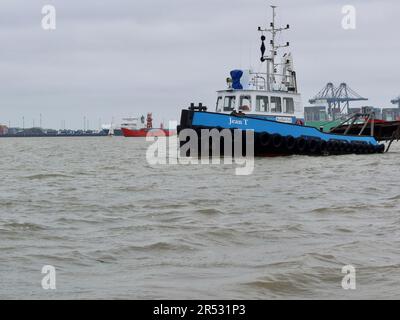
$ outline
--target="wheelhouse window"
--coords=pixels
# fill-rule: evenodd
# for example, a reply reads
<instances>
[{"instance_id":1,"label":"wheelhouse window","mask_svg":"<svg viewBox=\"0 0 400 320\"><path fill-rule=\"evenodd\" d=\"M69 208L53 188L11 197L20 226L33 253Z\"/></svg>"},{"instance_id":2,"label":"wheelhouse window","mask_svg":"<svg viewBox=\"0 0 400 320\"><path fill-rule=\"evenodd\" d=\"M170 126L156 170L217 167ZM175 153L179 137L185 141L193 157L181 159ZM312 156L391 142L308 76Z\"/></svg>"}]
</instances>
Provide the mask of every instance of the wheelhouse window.
<instances>
[{"instance_id":1,"label":"wheelhouse window","mask_svg":"<svg viewBox=\"0 0 400 320\"><path fill-rule=\"evenodd\" d=\"M264 96L257 96L256 99L256 111L261 112L269 112L269 101L268 97Z\"/></svg>"},{"instance_id":2,"label":"wheelhouse window","mask_svg":"<svg viewBox=\"0 0 400 320\"><path fill-rule=\"evenodd\" d=\"M230 111L234 111L235 109L236 97L234 96L226 96L224 100L224 110L225 112Z\"/></svg>"},{"instance_id":3,"label":"wheelhouse window","mask_svg":"<svg viewBox=\"0 0 400 320\"><path fill-rule=\"evenodd\" d=\"M251 111L251 96L242 96L240 97L240 101L239 110L242 111Z\"/></svg>"},{"instance_id":4,"label":"wheelhouse window","mask_svg":"<svg viewBox=\"0 0 400 320\"><path fill-rule=\"evenodd\" d=\"M294 103L293 98L285 98L283 99L284 107L284 112L290 114L294 114Z\"/></svg>"},{"instance_id":5,"label":"wheelhouse window","mask_svg":"<svg viewBox=\"0 0 400 320\"><path fill-rule=\"evenodd\" d=\"M222 97L218 97L216 105L216 110L217 112L221 112L223 109L223 101Z\"/></svg>"},{"instance_id":6,"label":"wheelhouse window","mask_svg":"<svg viewBox=\"0 0 400 320\"><path fill-rule=\"evenodd\" d=\"M282 105L281 98L279 97L271 97L271 112L280 113L282 112Z\"/></svg>"}]
</instances>

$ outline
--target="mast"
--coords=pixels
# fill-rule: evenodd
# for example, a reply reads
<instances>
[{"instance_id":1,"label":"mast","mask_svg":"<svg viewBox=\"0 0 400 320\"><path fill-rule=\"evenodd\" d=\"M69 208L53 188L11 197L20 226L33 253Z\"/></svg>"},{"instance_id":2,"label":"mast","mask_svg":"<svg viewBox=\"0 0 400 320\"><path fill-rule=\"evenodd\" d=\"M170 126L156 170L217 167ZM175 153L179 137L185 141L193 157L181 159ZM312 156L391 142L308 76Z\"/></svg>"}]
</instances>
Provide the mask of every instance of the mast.
<instances>
[{"instance_id":1,"label":"mast","mask_svg":"<svg viewBox=\"0 0 400 320\"><path fill-rule=\"evenodd\" d=\"M108 136L114 136L114 118L112 118L112 120L108 134Z\"/></svg>"},{"instance_id":2,"label":"mast","mask_svg":"<svg viewBox=\"0 0 400 320\"><path fill-rule=\"evenodd\" d=\"M258 27L258 31L262 33L261 39L262 43L261 48L261 62L266 62L266 67L267 71L266 76L267 81L266 82L266 91L271 91L271 83L276 83L275 77L277 73L277 69L278 65L276 62L277 50L285 47L289 47L289 41L284 45L276 45L276 37L277 33L288 29L291 27L288 25L285 27L276 28L275 22L276 18L276 10L277 6L271 5L272 11L272 21L270 24L270 28L266 28ZM270 48L269 56L265 56L266 49L265 44L266 36L263 34L268 32L271 33ZM270 71L272 66L272 72Z\"/></svg>"},{"instance_id":3,"label":"mast","mask_svg":"<svg viewBox=\"0 0 400 320\"><path fill-rule=\"evenodd\" d=\"M153 122L152 124L153 119L152 117L152 113L148 113L147 116L147 123L146 125L147 129L152 129L153 127Z\"/></svg>"}]
</instances>

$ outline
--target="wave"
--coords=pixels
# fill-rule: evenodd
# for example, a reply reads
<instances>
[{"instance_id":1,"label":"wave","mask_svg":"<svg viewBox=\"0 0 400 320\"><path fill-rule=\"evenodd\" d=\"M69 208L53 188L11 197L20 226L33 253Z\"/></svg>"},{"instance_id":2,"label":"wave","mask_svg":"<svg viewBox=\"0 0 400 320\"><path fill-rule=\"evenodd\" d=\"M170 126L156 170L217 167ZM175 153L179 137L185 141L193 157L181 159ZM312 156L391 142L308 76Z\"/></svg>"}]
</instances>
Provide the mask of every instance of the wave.
<instances>
[{"instance_id":1,"label":"wave","mask_svg":"<svg viewBox=\"0 0 400 320\"><path fill-rule=\"evenodd\" d=\"M11 223L7 223L2 225L2 228L7 231L39 231L47 229L45 226L33 223L21 223L13 222Z\"/></svg>"},{"instance_id":2,"label":"wave","mask_svg":"<svg viewBox=\"0 0 400 320\"><path fill-rule=\"evenodd\" d=\"M194 212L205 215L216 215L223 214L225 213L221 211L213 208L206 208L208 209L204 208L206 209L198 209Z\"/></svg>"},{"instance_id":3,"label":"wave","mask_svg":"<svg viewBox=\"0 0 400 320\"><path fill-rule=\"evenodd\" d=\"M62 174L57 174L51 173L53 174L38 174L24 177L26 178L24 179L33 180L40 180L56 178L73 178L73 177L68 175Z\"/></svg>"}]
</instances>

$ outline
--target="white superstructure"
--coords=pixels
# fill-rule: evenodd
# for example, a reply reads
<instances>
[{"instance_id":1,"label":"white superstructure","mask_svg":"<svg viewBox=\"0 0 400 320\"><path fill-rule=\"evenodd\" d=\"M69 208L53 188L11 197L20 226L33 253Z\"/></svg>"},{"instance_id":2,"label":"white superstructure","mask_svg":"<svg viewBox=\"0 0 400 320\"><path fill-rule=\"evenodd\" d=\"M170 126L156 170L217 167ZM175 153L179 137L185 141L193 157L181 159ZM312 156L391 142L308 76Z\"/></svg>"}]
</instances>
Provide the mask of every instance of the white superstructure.
<instances>
[{"instance_id":1,"label":"white superstructure","mask_svg":"<svg viewBox=\"0 0 400 320\"><path fill-rule=\"evenodd\" d=\"M270 28L258 28L262 35L261 38L262 43L261 48L261 60L266 65L266 72L254 72L251 70L233 70L230 76L227 80L227 89L218 92L216 107L216 112L221 113L243 113L260 117L264 117L281 122L295 123L304 120L304 110L300 93L298 93L296 74L294 67L292 54L289 52L283 54L279 62L277 57L279 49L289 47L289 43L282 45L276 44L275 40L278 33L289 29L289 25L283 28L276 28L275 23L275 11L276 7L272 5L273 17L273 22L270 24ZM265 33L271 33L270 50L267 52L265 44L266 38Z\"/></svg>"}]
</instances>

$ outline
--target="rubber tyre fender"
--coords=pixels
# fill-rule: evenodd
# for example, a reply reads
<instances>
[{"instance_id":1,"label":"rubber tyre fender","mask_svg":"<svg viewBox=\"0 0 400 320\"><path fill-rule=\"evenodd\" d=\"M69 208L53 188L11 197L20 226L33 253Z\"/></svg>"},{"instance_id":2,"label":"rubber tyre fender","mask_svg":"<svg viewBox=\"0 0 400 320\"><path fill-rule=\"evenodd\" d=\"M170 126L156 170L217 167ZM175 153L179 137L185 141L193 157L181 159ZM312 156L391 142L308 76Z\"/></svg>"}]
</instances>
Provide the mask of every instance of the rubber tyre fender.
<instances>
[{"instance_id":1,"label":"rubber tyre fender","mask_svg":"<svg viewBox=\"0 0 400 320\"><path fill-rule=\"evenodd\" d=\"M368 154L373 154L375 151L374 147L372 146L374 145L368 144L367 151Z\"/></svg>"},{"instance_id":2,"label":"rubber tyre fender","mask_svg":"<svg viewBox=\"0 0 400 320\"><path fill-rule=\"evenodd\" d=\"M314 139L313 139L309 141L309 146L310 152L314 154L319 152L319 141Z\"/></svg>"},{"instance_id":3,"label":"rubber tyre fender","mask_svg":"<svg viewBox=\"0 0 400 320\"><path fill-rule=\"evenodd\" d=\"M359 144L353 142L352 144L351 142L352 149L352 153L358 154L360 150L360 148Z\"/></svg>"},{"instance_id":4,"label":"rubber tyre fender","mask_svg":"<svg viewBox=\"0 0 400 320\"><path fill-rule=\"evenodd\" d=\"M346 153L346 149L347 147L346 142L342 141L340 142L338 142L338 146L337 150L338 148L339 153L344 154L342 153Z\"/></svg>"},{"instance_id":5,"label":"rubber tyre fender","mask_svg":"<svg viewBox=\"0 0 400 320\"><path fill-rule=\"evenodd\" d=\"M295 149L296 145L296 139L292 136L287 136L285 140L285 143L287 150L292 151Z\"/></svg>"},{"instance_id":6,"label":"rubber tyre fender","mask_svg":"<svg viewBox=\"0 0 400 320\"><path fill-rule=\"evenodd\" d=\"M283 137L279 134L274 134L272 137L272 144L275 148L279 148L283 146L281 145L284 145L284 137Z\"/></svg>"},{"instance_id":7,"label":"rubber tyre fender","mask_svg":"<svg viewBox=\"0 0 400 320\"><path fill-rule=\"evenodd\" d=\"M337 142L335 141L330 140L328 143L328 150L329 152L333 152L337 151Z\"/></svg>"},{"instance_id":8,"label":"rubber tyre fender","mask_svg":"<svg viewBox=\"0 0 400 320\"><path fill-rule=\"evenodd\" d=\"M306 151L307 149L308 144L306 139L304 138L300 138L296 139L296 146L298 151L302 153Z\"/></svg>"},{"instance_id":9,"label":"rubber tyre fender","mask_svg":"<svg viewBox=\"0 0 400 320\"><path fill-rule=\"evenodd\" d=\"M321 140L320 143L320 149L321 153L323 153L327 152L328 147L328 143L324 140Z\"/></svg>"},{"instance_id":10,"label":"rubber tyre fender","mask_svg":"<svg viewBox=\"0 0 400 320\"><path fill-rule=\"evenodd\" d=\"M380 145L376 146L377 153L384 153L385 151L385 145L383 144L378 144Z\"/></svg>"},{"instance_id":11,"label":"rubber tyre fender","mask_svg":"<svg viewBox=\"0 0 400 320\"><path fill-rule=\"evenodd\" d=\"M260 140L260 145L264 147L266 147L270 145L272 141L272 137L269 133L265 132L261 133L259 138Z\"/></svg>"},{"instance_id":12,"label":"rubber tyre fender","mask_svg":"<svg viewBox=\"0 0 400 320\"><path fill-rule=\"evenodd\" d=\"M347 153L352 153L353 148L351 144L352 143L346 142L344 144L344 152Z\"/></svg>"},{"instance_id":13,"label":"rubber tyre fender","mask_svg":"<svg viewBox=\"0 0 400 320\"><path fill-rule=\"evenodd\" d=\"M363 154L369 153L368 152L368 146L366 144L362 144L361 146L360 144L360 153Z\"/></svg>"}]
</instances>

